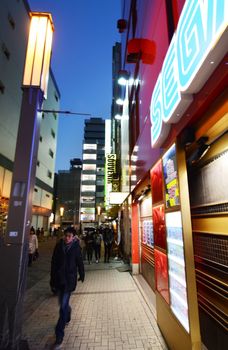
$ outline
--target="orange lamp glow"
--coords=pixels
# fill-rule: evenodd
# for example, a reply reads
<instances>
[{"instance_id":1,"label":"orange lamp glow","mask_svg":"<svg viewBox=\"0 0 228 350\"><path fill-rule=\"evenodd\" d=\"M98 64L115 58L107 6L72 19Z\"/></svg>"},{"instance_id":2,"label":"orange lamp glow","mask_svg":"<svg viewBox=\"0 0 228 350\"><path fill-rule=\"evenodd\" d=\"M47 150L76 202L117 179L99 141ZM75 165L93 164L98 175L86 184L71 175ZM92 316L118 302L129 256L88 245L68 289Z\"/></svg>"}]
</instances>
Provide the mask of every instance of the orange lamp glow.
<instances>
[{"instance_id":1,"label":"orange lamp glow","mask_svg":"<svg viewBox=\"0 0 228 350\"><path fill-rule=\"evenodd\" d=\"M31 12L31 20L29 36L26 56L24 72L23 81L23 86L26 87L30 86L39 87L44 93L44 97L47 97L47 92L49 73L50 60L51 56L52 44L52 40L54 28L52 19L51 14L47 13L41 13Z\"/></svg>"},{"instance_id":2,"label":"orange lamp glow","mask_svg":"<svg viewBox=\"0 0 228 350\"><path fill-rule=\"evenodd\" d=\"M101 213L101 206L97 206L97 215L99 216Z\"/></svg>"},{"instance_id":3,"label":"orange lamp glow","mask_svg":"<svg viewBox=\"0 0 228 350\"><path fill-rule=\"evenodd\" d=\"M64 207L61 207L59 208L60 212L60 216L62 217L64 213Z\"/></svg>"}]
</instances>

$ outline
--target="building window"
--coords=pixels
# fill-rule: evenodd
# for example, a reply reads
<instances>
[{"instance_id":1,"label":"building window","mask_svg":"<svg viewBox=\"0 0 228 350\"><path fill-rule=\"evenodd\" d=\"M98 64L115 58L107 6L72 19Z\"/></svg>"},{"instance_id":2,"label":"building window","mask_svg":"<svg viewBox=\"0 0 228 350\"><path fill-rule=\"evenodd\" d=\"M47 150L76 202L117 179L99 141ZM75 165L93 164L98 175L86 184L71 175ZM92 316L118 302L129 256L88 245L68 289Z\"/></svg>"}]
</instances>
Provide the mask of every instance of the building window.
<instances>
[{"instance_id":1,"label":"building window","mask_svg":"<svg viewBox=\"0 0 228 350\"><path fill-rule=\"evenodd\" d=\"M88 154L84 153L83 155L83 159L85 160L89 160L87 159L92 160L96 160L97 157L96 154Z\"/></svg>"},{"instance_id":2,"label":"building window","mask_svg":"<svg viewBox=\"0 0 228 350\"><path fill-rule=\"evenodd\" d=\"M54 118L56 121L57 117L57 115L54 111L53 113Z\"/></svg>"},{"instance_id":3,"label":"building window","mask_svg":"<svg viewBox=\"0 0 228 350\"><path fill-rule=\"evenodd\" d=\"M83 170L88 170L86 171L92 170L96 170L96 164L83 164Z\"/></svg>"},{"instance_id":4,"label":"building window","mask_svg":"<svg viewBox=\"0 0 228 350\"><path fill-rule=\"evenodd\" d=\"M8 20L13 30L14 28L15 30L15 22L13 18L9 12L8 14Z\"/></svg>"},{"instance_id":5,"label":"building window","mask_svg":"<svg viewBox=\"0 0 228 350\"><path fill-rule=\"evenodd\" d=\"M51 129L51 134L54 139L55 139L56 135L53 129Z\"/></svg>"},{"instance_id":6,"label":"building window","mask_svg":"<svg viewBox=\"0 0 228 350\"><path fill-rule=\"evenodd\" d=\"M4 94L5 88L4 83L3 85L2 81L0 81L0 91L3 95Z\"/></svg>"},{"instance_id":7,"label":"building window","mask_svg":"<svg viewBox=\"0 0 228 350\"><path fill-rule=\"evenodd\" d=\"M9 61L10 58L10 53L5 44L3 42L2 46L2 50L5 56Z\"/></svg>"},{"instance_id":8,"label":"building window","mask_svg":"<svg viewBox=\"0 0 228 350\"><path fill-rule=\"evenodd\" d=\"M83 147L84 150L96 150L97 148L97 144L84 144Z\"/></svg>"},{"instance_id":9,"label":"building window","mask_svg":"<svg viewBox=\"0 0 228 350\"><path fill-rule=\"evenodd\" d=\"M41 135L39 139L40 141L41 143L43 139Z\"/></svg>"},{"instance_id":10,"label":"building window","mask_svg":"<svg viewBox=\"0 0 228 350\"><path fill-rule=\"evenodd\" d=\"M42 119L44 119L45 115L46 114L42 113Z\"/></svg>"},{"instance_id":11,"label":"building window","mask_svg":"<svg viewBox=\"0 0 228 350\"><path fill-rule=\"evenodd\" d=\"M81 212L84 214L91 214L95 213L95 208L93 208L81 207Z\"/></svg>"},{"instance_id":12,"label":"building window","mask_svg":"<svg viewBox=\"0 0 228 350\"><path fill-rule=\"evenodd\" d=\"M83 174L82 177L82 181L95 181L96 179L96 175L87 175Z\"/></svg>"},{"instance_id":13,"label":"building window","mask_svg":"<svg viewBox=\"0 0 228 350\"><path fill-rule=\"evenodd\" d=\"M102 155L98 155L97 158L97 160L104 160L104 156Z\"/></svg>"},{"instance_id":14,"label":"building window","mask_svg":"<svg viewBox=\"0 0 228 350\"><path fill-rule=\"evenodd\" d=\"M52 177L52 171L51 173L48 169L47 175L51 180Z\"/></svg>"},{"instance_id":15,"label":"building window","mask_svg":"<svg viewBox=\"0 0 228 350\"><path fill-rule=\"evenodd\" d=\"M33 191L38 192L38 189L36 188L33 189L35 190Z\"/></svg>"},{"instance_id":16,"label":"building window","mask_svg":"<svg viewBox=\"0 0 228 350\"><path fill-rule=\"evenodd\" d=\"M38 159L37 161L37 165L39 168L40 164L40 161Z\"/></svg>"},{"instance_id":17,"label":"building window","mask_svg":"<svg viewBox=\"0 0 228 350\"><path fill-rule=\"evenodd\" d=\"M98 167L97 169L97 173L102 172L104 172L104 168L102 167Z\"/></svg>"},{"instance_id":18,"label":"building window","mask_svg":"<svg viewBox=\"0 0 228 350\"><path fill-rule=\"evenodd\" d=\"M50 198L50 195L48 194L45 195L47 196L45 197Z\"/></svg>"},{"instance_id":19,"label":"building window","mask_svg":"<svg viewBox=\"0 0 228 350\"><path fill-rule=\"evenodd\" d=\"M104 185L104 179L98 179L100 180L97 179L96 183L99 187L100 184L100 186Z\"/></svg>"},{"instance_id":20,"label":"building window","mask_svg":"<svg viewBox=\"0 0 228 350\"><path fill-rule=\"evenodd\" d=\"M54 154L52 150L50 148L49 150L49 154L51 157L52 159L54 156Z\"/></svg>"},{"instance_id":21,"label":"building window","mask_svg":"<svg viewBox=\"0 0 228 350\"><path fill-rule=\"evenodd\" d=\"M95 214L85 214L81 213L81 221L94 221L95 219Z\"/></svg>"},{"instance_id":22,"label":"building window","mask_svg":"<svg viewBox=\"0 0 228 350\"><path fill-rule=\"evenodd\" d=\"M81 203L95 203L95 197L93 196L82 196L81 199Z\"/></svg>"},{"instance_id":23,"label":"building window","mask_svg":"<svg viewBox=\"0 0 228 350\"><path fill-rule=\"evenodd\" d=\"M96 186L94 185L82 185L81 188L81 192L95 192L96 190Z\"/></svg>"}]
</instances>

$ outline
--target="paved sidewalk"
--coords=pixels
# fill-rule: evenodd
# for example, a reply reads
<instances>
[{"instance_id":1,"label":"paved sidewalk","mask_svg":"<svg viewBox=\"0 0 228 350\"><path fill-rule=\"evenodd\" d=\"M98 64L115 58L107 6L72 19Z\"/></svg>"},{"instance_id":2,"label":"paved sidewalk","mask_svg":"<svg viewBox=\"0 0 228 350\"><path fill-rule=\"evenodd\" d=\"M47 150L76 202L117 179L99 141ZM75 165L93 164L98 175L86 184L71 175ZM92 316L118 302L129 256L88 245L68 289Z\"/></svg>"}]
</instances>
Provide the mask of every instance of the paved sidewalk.
<instances>
[{"instance_id":1,"label":"paved sidewalk","mask_svg":"<svg viewBox=\"0 0 228 350\"><path fill-rule=\"evenodd\" d=\"M147 305L134 280L129 272L119 272L117 267L124 266L122 262L114 261L109 264L100 263L98 264L86 265L86 277L84 283L79 282L76 291L72 295L71 299L72 313L72 320L65 330L65 335L62 349L68 350L77 349L83 350L86 349L96 350L143 349L152 350L167 349L150 308ZM27 339L31 350L51 349L54 341L54 328L58 315L58 309L57 298L51 294L49 287L49 274L47 274L29 289L26 296L25 309L30 309L30 315L26 312L23 327L23 337ZM32 296L37 294L37 289L41 299L34 301L36 306L30 308L31 304ZM43 294L41 298L42 290Z\"/></svg>"}]
</instances>

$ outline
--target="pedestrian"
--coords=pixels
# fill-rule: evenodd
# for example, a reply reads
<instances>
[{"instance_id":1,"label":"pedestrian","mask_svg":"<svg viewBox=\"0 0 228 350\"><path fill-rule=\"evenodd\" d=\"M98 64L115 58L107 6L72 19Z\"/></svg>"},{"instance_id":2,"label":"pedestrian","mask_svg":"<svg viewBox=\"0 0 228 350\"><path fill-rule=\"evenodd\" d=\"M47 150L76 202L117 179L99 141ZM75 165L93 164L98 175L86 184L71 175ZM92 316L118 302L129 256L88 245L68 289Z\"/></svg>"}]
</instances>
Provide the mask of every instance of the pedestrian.
<instances>
[{"instance_id":1,"label":"pedestrian","mask_svg":"<svg viewBox=\"0 0 228 350\"><path fill-rule=\"evenodd\" d=\"M44 239L44 229L43 226L40 230L40 234L42 242Z\"/></svg>"},{"instance_id":2,"label":"pedestrian","mask_svg":"<svg viewBox=\"0 0 228 350\"><path fill-rule=\"evenodd\" d=\"M85 234L81 234L79 237L80 245L82 250L82 254L83 260L86 260L86 241L85 243L86 236Z\"/></svg>"},{"instance_id":3,"label":"pedestrian","mask_svg":"<svg viewBox=\"0 0 228 350\"><path fill-rule=\"evenodd\" d=\"M94 228L92 227L90 228L86 231L86 235L85 239L87 255L88 263L91 264L93 255L93 247L94 237L93 239L94 232Z\"/></svg>"},{"instance_id":4,"label":"pedestrian","mask_svg":"<svg viewBox=\"0 0 228 350\"><path fill-rule=\"evenodd\" d=\"M100 259L101 255L101 250L102 234L100 233L100 229L98 228L95 233L94 236L94 247L96 263L98 263Z\"/></svg>"},{"instance_id":5,"label":"pedestrian","mask_svg":"<svg viewBox=\"0 0 228 350\"><path fill-rule=\"evenodd\" d=\"M51 267L51 273L50 284L52 291L58 295L59 305L59 318L57 323L55 327L55 333L56 339L54 349L60 349L63 341L64 335L64 331L66 324L70 323L71 317L71 308L69 304L71 293L76 289L77 281L77 275L79 271L79 280L84 281L84 267L79 240L75 236L76 233L73 227L69 227L64 230L64 237L58 241L56 245L52 256Z\"/></svg>"},{"instance_id":6,"label":"pedestrian","mask_svg":"<svg viewBox=\"0 0 228 350\"><path fill-rule=\"evenodd\" d=\"M104 247L105 251L104 254L104 261L105 263L109 263L109 261L111 254L112 247L114 236L112 228L111 228L108 226L106 226L103 230L103 235Z\"/></svg>"},{"instance_id":7,"label":"pedestrian","mask_svg":"<svg viewBox=\"0 0 228 350\"><path fill-rule=\"evenodd\" d=\"M36 233L38 239L39 239L40 233L40 228L38 226Z\"/></svg>"},{"instance_id":8,"label":"pedestrian","mask_svg":"<svg viewBox=\"0 0 228 350\"><path fill-rule=\"evenodd\" d=\"M33 227L30 228L29 245L29 251L28 266L32 266L32 262L38 257L38 241L37 236Z\"/></svg>"}]
</instances>

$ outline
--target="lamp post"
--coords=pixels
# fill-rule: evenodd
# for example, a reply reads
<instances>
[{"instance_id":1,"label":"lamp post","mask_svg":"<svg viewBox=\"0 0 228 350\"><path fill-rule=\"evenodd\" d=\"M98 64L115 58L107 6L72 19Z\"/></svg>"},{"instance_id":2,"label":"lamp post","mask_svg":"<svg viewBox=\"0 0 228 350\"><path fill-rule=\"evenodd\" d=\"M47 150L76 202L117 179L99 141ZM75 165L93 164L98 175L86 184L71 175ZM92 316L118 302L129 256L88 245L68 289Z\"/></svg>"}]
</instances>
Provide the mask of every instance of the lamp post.
<instances>
[{"instance_id":1,"label":"lamp post","mask_svg":"<svg viewBox=\"0 0 228 350\"><path fill-rule=\"evenodd\" d=\"M44 96L46 97L47 91L53 32L53 22L50 14L46 13L31 13L31 20L23 78L23 93L17 139L9 207L6 234L4 243L0 248L0 333L0 348L15 349L20 349L23 345L21 338L22 316L22 312L26 283L28 248L28 242L31 223L32 211L32 200L35 182L35 178L40 129L41 113L37 112L42 106Z\"/></svg>"}]
</instances>

